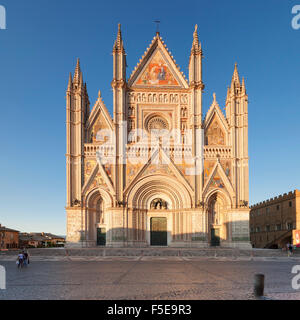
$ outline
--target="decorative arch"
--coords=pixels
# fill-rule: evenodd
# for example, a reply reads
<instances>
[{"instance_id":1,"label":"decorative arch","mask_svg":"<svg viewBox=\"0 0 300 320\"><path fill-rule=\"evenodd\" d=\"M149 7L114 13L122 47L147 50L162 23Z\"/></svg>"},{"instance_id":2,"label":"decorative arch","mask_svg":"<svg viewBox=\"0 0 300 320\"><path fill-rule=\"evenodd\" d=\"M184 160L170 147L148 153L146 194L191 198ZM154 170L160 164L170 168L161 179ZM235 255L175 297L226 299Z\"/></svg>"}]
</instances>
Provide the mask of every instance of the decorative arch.
<instances>
[{"instance_id":1,"label":"decorative arch","mask_svg":"<svg viewBox=\"0 0 300 320\"><path fill-rule=\"evenodd\" d=\"M206 222L206 228L208 236L208 240L212 246L219 246L222 242L230 240L231 236L230 225L227 223L230 221L230 217L228 215L228 210L230 210L232 202L230 197L225 191L217 189L213 189L207 193L204 199L205 200Z\"/></svg>"},{"instance_id":2,"label":"decorative arch","mask_svg":"<svg viewBox=\"0 0 300 320\"><path fill-rule=\"evenodd\" d=\"M134 208L145 209L149 209L151 201L155 198L161 198L168 202L170 209L187 209L192 207L192 199L191 195L188 191L183 184L172 178L168 176L160 175L153 175L144 177L135 183L135 185L128 191L127 196L127 202L129 207Z\"/></svg>"},{"instance_id":3,"label":"decorative arch","mask_svg":"<svg viewBox=\"0 0 300 320\"><path fill-rule=\"evenodd\" d=\"M230 209L232 206L232 200L230 196L227 191L223 189L223 190L215 188L210 190L205 194L204 198L204 202L207 206L209 202L211 197L216 195L217 193L222 199L223 197L224 203L228 204L227 205L227 209Z\"/></svg>"},{"instance_id":4,"label":"decorative arch","mask_svg":"<svg viewBox=\"0 0 300 320\"><path fill-rule=\"evenodd\" d=\"M94 207L90 205L92 205L100 199L98 198L102 198L104 203L104 208L114 207L113 206L113 199L111 196L105 189L101 188L95 188L90 191L87 194L84 201L85 206L89 208L93 208Z\"/></svg>"}]
</instances>

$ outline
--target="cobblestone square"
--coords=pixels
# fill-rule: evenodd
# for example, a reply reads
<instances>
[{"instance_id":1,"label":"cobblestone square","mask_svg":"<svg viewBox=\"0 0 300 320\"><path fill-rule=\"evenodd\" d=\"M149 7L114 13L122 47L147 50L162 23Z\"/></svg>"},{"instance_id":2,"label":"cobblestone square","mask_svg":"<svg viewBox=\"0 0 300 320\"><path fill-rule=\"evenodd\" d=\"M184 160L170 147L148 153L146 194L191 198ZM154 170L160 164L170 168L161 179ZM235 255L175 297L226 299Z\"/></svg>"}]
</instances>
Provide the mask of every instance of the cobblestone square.
<instances>
[{"instance_id":1,"label":"cobblestone square","mask_svg":"<svg viewBox=\"0 0 300 320\"><path fill-rule=\"evenodd\" d=\"M7 278L7 290L0 290L0 299L41 299L45 300L50 299L78 299L82 300L139 299L145 300L174 299L181 299L196 300L253 299L253 278L255 273L265 273L265 296L269 299L300 299L300 291L292 290L291 281L294 276L291 272L293 266L300 263L295 260L281 258L276 260L271 258L252 261L239 259L233 260L193 257L189 258L167 257L125 257L102 258L97 261L84 257L75 261L68 261L63 257L55 260L53 256L52 261L43 258L33 259L29 267L18 270L14 261L0 261L0 264L6 268Z\"/></svg>"}]
</instances>

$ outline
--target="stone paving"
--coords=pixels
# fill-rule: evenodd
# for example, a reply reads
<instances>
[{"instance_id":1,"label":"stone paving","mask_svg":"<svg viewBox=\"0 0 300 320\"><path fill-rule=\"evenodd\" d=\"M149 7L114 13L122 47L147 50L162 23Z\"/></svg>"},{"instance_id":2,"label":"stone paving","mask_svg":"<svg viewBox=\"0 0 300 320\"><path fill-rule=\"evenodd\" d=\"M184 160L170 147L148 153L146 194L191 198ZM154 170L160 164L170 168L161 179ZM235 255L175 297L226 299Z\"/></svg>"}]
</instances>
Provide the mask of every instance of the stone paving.
<instances>
[{"instance_id":1,"label":"stone paving","mask_svg":"<svg viewBox=\"0 0 300 320\"><path fill-rule=\"evenodd\" d=\"M74 257L52 256L32 256L31 264L26 268L18 270L13 256L7 256L5 260L2 255L0 263L7 269L7 290L0 290L0 299L63 299L79 299L84 300L97 299L101 300L122 299L138 299L149 300L171 299L196 300L253 299L253 278L255 273L264 273L266 277L265 284L265 293L267 299L300 299L300 291L292 290L291 283L293 275L290 271L294 265L300 262L298 258L257 257L255 261L241 256L235 260L231 257L170 257L162 256L116 257L78 256Z\"/></svg>"},{"instance_id":2,"label":"stone paving","mask_svg":"<svg viewBox=\"0 0 300 320\"><path fill-rule=\"evenodd\" d=\"M100 256L104 257L109 256L115 256L119 257L122 256L126 257L133 256L165 256L169 257L173 256L198 257L231 257L235 258L240 257L287 257L287 252L280 250L271 250L261 249L243 250L227 248L222 248L218 247L214 248L175 248L165 247L159 248L155 247L135 248L118 248L99 247L95 248L79 248L75 249L55 248L28 249L30 256L68 256L72 257L77 256ZM16 256L19 250L10 250L8 251L0 251L0 257L11 256ZM300 257L300 252L296 251L294 255Z\"/></svg>"}]
</instances>

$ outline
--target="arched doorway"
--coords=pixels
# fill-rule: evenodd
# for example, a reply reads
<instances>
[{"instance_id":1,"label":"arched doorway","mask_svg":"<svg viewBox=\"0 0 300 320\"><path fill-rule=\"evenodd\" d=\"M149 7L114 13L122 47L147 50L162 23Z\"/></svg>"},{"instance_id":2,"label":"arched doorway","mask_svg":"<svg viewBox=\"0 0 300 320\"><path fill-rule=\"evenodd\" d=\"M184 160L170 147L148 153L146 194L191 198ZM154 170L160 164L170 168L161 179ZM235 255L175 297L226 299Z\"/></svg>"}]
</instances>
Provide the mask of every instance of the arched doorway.
<instances>
[{"instance_id":1,"label":"arched doorway","mask_svg":"<svg viewBox=\"0 0 300 320\"><path fill-rule=\"evenodd\" d=\"M150 245L153 246L167 246L168 243L167 238L167 218L165 217L160 217L159 214L163 210L167 210L168 208L168 202L161 198L156 198L151 201L150 206L150 210L156 211L158 216L156 217L151 217L150 220Z\"/></svg>"},{"instance_id":2,"label":"arched doorway","mask_svg":"<svg viewBox=\"0 0 300 320\"><path fill-rule=\"evenodd\" d=\"M226 214L226 210L227 208L226 203L223 197L217 192L212 195L209 199L208 204L207 216L208 230L208 239L211 246L220 246L222 242L227 240Z\"/></svg>"},{"instance_id":3,"label":"arched doorway","mask_svg":"<svg viewBox=\"0 0 300 320\"><path fill-rule=\"evenodd\" d=\"M130 237L135 243L138 241L144 245L156 245L171 246L182 245L191 238L191 227L188 210L192 207L192 202L191 195L185 186L172 177L164 175L153 175L146 176L139 180L128 193L128 220L129 230L131 229Z\"/></svg>"},{"instance_id":4,"label":"arched doorway","mask_svg":"<svg viewBox=\"0 0 300 320\"><path fill-rule=\"evenodd\" d=\"M87 205L86 218L86 242L88 246L106 246L106 221L105 216L104 201L99 192L96 191L88 197Z\"/></svg>"}]
</instances>

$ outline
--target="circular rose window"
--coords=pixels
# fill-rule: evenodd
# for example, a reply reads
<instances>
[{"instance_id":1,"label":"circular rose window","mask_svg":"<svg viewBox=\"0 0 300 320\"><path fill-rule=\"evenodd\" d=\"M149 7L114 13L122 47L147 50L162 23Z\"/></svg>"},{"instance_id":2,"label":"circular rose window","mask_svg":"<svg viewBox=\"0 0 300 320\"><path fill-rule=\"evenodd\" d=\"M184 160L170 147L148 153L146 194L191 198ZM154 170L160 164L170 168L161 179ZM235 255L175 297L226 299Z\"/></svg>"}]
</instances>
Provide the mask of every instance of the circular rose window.
<instances>
[{"instance_id":1,"label":"circular rose window","mask_svg":"<svg viewBox=\"0 0 300 320\"><path fill-rule=\"evenodd\" d=\"M156 130L161 130L166 129L164 130L169 130L169 125L167 121L163 118L159 116L155 116L151 118L146 122L146 127L147 131Z\"/></svg>"}]
</instances>

